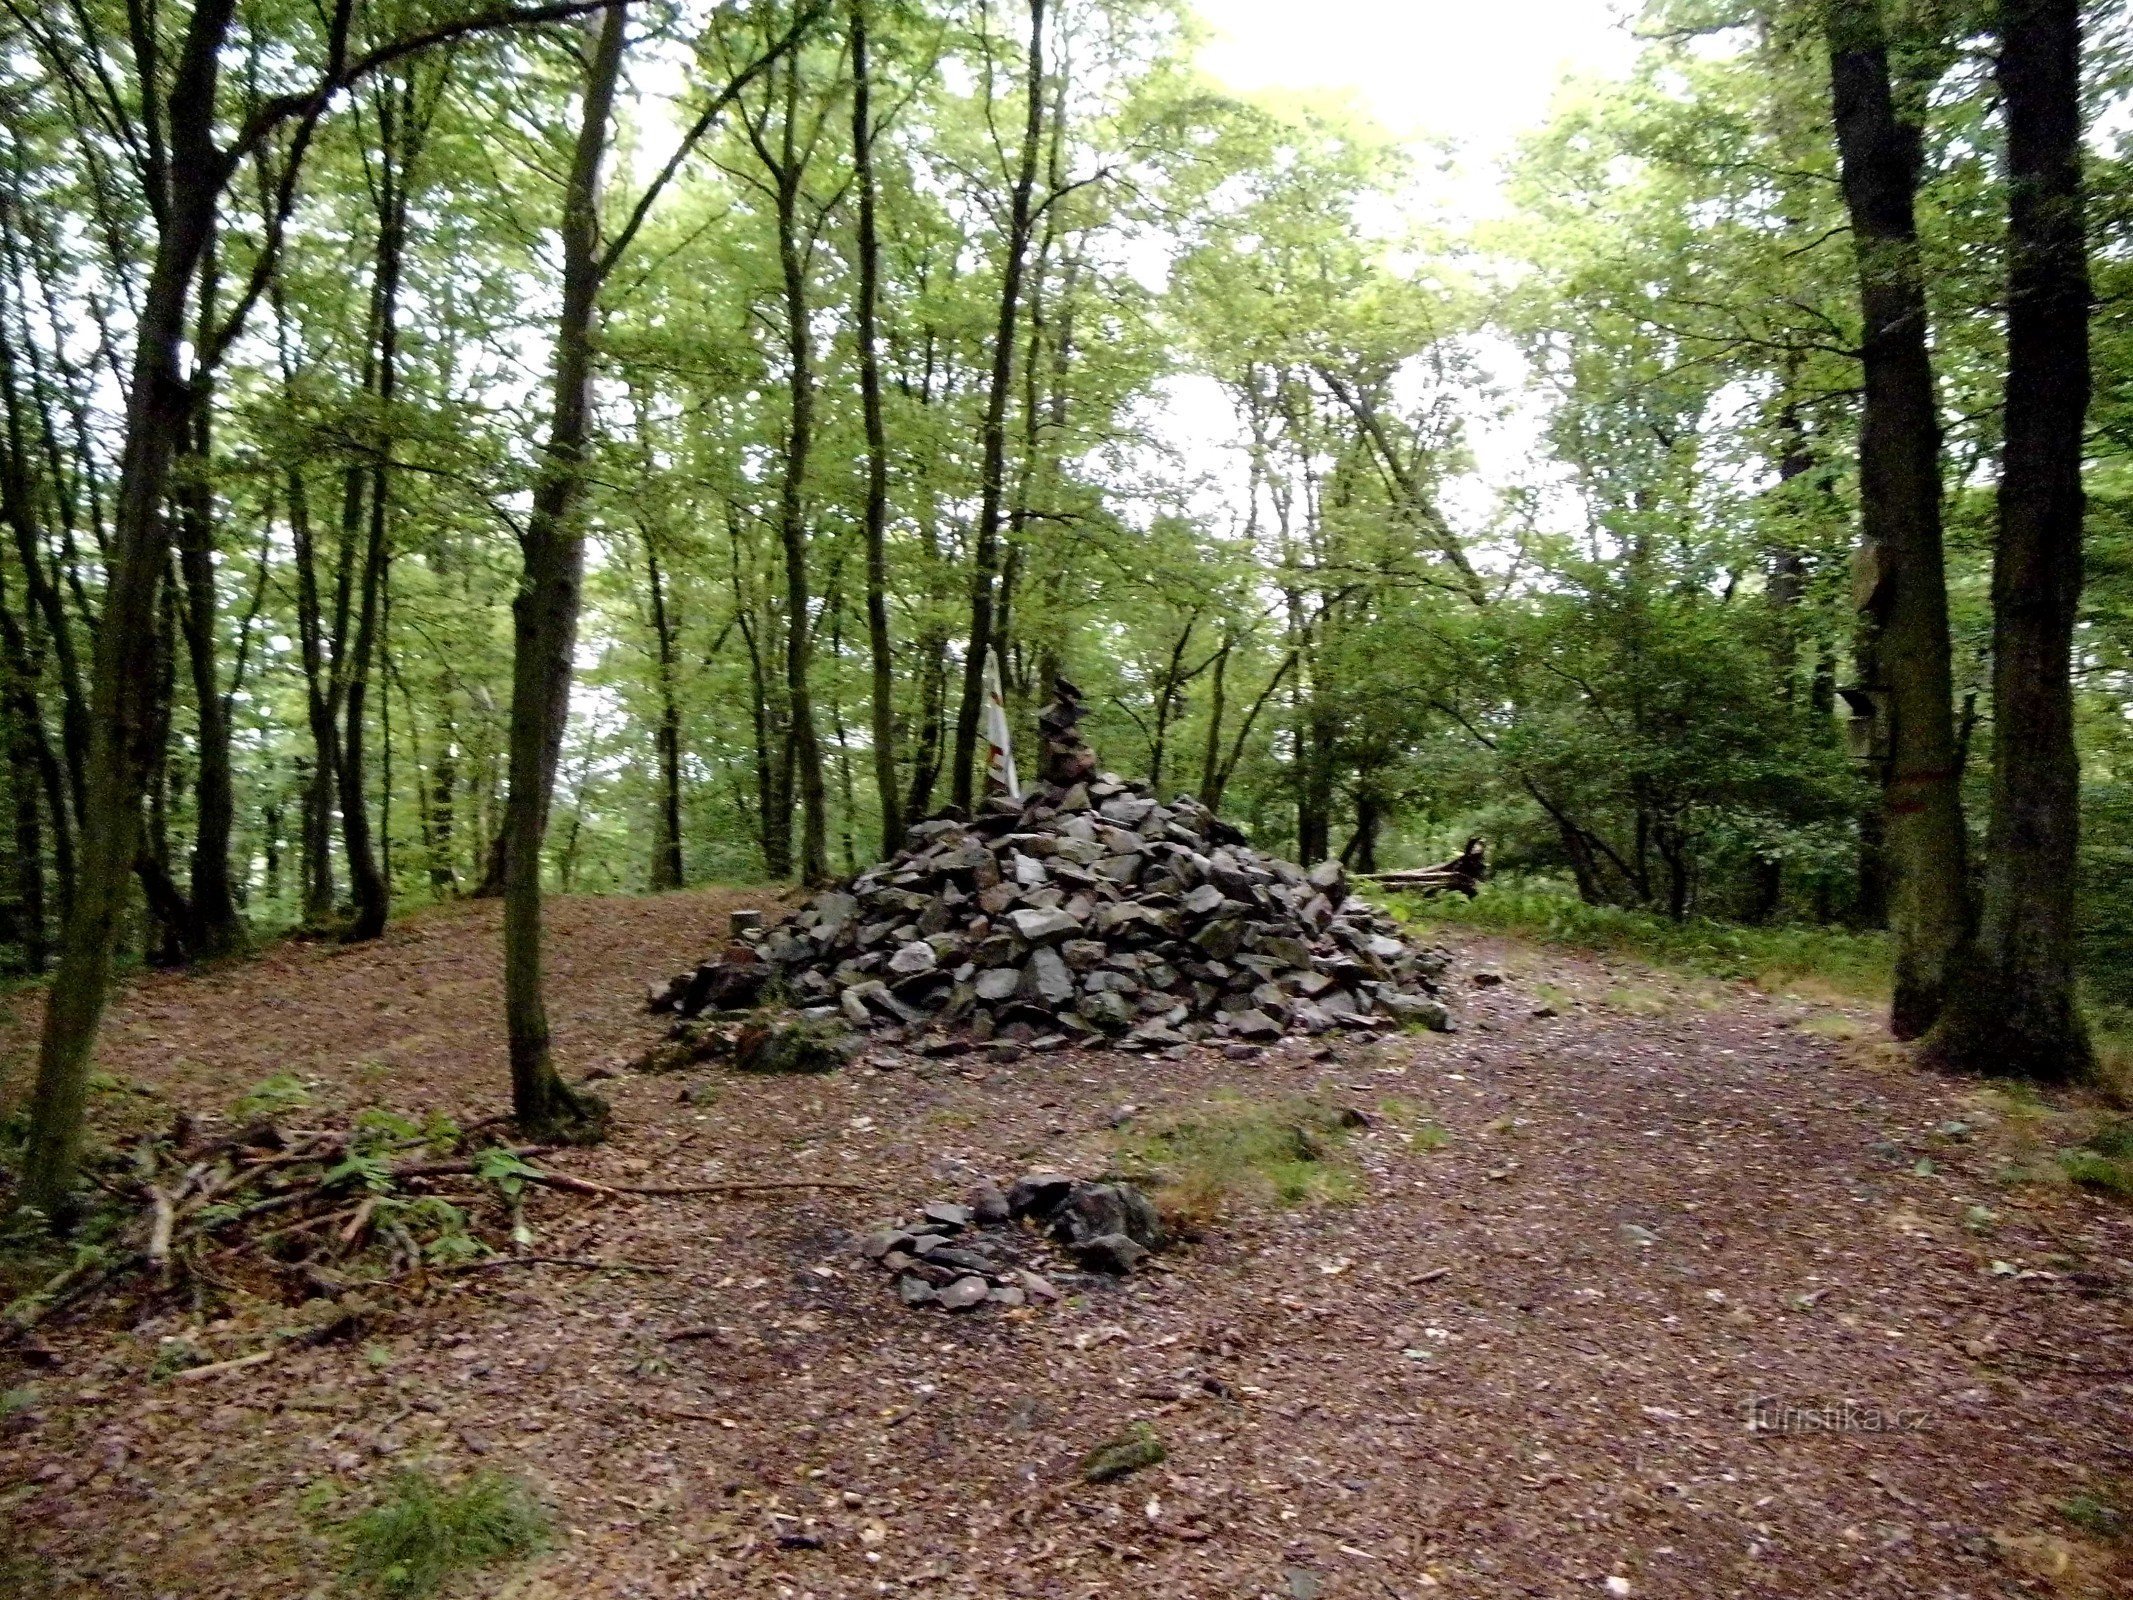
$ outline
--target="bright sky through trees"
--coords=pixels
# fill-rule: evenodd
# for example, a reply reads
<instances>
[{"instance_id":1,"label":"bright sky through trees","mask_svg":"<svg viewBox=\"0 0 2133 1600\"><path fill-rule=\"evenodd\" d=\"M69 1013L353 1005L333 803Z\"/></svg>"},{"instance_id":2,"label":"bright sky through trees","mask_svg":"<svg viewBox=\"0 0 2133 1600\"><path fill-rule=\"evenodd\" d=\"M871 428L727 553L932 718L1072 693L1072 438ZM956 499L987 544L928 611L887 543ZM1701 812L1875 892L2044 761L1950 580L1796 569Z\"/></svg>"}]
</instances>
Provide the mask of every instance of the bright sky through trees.
<instances>
[{"instance_id":1,"label":"bright sky through trees","mask_svg":"<svg viewBox=\"0 0 2133 1600\"><path fill-rule=\"evenodd\" d=\"M1368 113L1396 134L1455 140L1461 160L1445 197L1475 215L1495 211L1496 160L1510 151L1519 135L1540 123L1564 75L1616 75L1628 69L1635 44L1614 0L1321 0L1301 9L1289 0L1198 0L1197 8L1214 34L1199 57L1206 72L1236 89L1348 90Z\"/></svg>"},{"instance_id":2,"label":"bright sky through trees","mask_svg":"<svg viewBox=\"0 0 2133 1600\"><path fill-rule=\"evenodd\" d=\"M1524 135L1540 127L1566 78L1616 77L1628 72L1636 42L1616 0L1500 0L1478 5L1455 0L1323 0L1312 5L1303 26L1290 0L1197 0L1196 8L1211 33L1198 58L1208 75L1242 93L1348 96L1359 112L1417 147L1412 195L1433 210L1427 218L1390 219L1453 226L1504 215L1501 165ZM1535 407L1514 405L1504 415L1470 417L1466 440L1475 460L1475 475L1446 485L1446 503L1475 520L1485 517L1497 490L1531 474L1540 423ZM1175 383L1159 428L1197 470L1220 479L1223 500L1239 497L1232 471L1242 443L1233 415L1208 381L1187 379ZM1485 371L1507 390L1519 388L1522 370L1515 353L1499 340L1477 342Z\"/></svg>"}]
</instances>

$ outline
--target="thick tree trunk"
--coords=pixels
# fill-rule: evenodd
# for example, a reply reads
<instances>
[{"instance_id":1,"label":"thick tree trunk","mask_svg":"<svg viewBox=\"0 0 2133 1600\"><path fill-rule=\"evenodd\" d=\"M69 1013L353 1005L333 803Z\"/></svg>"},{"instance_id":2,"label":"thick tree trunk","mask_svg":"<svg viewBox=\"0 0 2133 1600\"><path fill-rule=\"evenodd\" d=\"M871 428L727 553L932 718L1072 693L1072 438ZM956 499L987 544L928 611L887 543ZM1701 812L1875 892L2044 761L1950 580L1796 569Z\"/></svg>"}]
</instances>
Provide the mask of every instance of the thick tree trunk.
<instances>
[{"instance_id":1,"label":"thick tree trunk","mask_svg":"<svg viewBox=\"0 0 2133 1600\"><path fill-rule=\"evenodd\" d=\"M952 799L967 810L973 798L973 767L983 695L983 662L994 635L994 594L1006 484L1006 412L1011 389L1021 285L1033 227L1033 194L1042 145L1044 109L1044 35L1046 0L1029 0L1030 24L1027 54L1026 114L1023 140L1012 192L1008 235L1005 242L999 311L983 425L980 511L974 539L970 593L971 622L964 659L952 762Z\"/></svg>"},{"instance_id":2,"label":"thick tree trunk","mask_svg":"<svg viewBox=\"0 0 2133 1600\"><path fill-rule=\"evenodd\" d=\"M854 177L858 193L857 252L858 278L855 330L867 448L866 497L863 518L866 564L866 605L871 666L871 721L872 757L880 818L879 857L887 860L901 848L904 829L900 803L895 730L894 669L888 619L886 537L888 510L888 445L883 414L877 332L879 253L872 151L875 131L871 119L871 86L866 25L869 0L852 0L849 25L852 60Z\"/></svg>"},{"instance_id":3,"label":"thick tree trunk","mask_svg":"<svg viewBox=\"0 0 2133 1600\"><path fill-rule=\"evenodd\" d=\"M1877 626L1888 752L1884 775L1887 853L1893 876L1891 918L1897 948L1890 1028L1903 1039L1925 1032L1939 1012L1968 925L1964 832L1951 702L1952 684L1941 524L1940 433L1915 220L1915 200L1922 160L1920 130L1898 114L1878 0L1829 0L1826 21L1843 189L1853 229L1862 316L1864 400L1858 449L1862 524L1860 595Z\"/></svg>"},{"instance_id":4,"label":"thick tree trunk","mask_svg":"<svg viewBox=\"0 0 2133 1600\"><path fill-rule=\"evenodd\" d=\"M2080 781L2070 676L2072 637L2083 577L2083 442L2091 379L2088 324L2090 293L2082 174L2079 0L2001 0L1998 75L2006 114L2009 197L2007 401L1993 579L1993 721L1992 809L1978 935L1961 982L1928 1042L1928 1055L1951 1067L2059 1081L2085 1075L2094 1059L2075 994L2076 887Z\"/></svg>"},{"instance_id":5,"label":"thick tree trunk","mask_svg":"<svg viewBox=\"0 0 2133 1600\"><path fill-rule=\"evenodd\" d=\"M146 742L154 720L157 600L168 559L163 512L172 461L183 440L192 400L180 361L186 296L210 237L224 170L212 138L220 52L230 25L235 0L197 0L188 23L168 104L170 184L149 278L139 308L116 505L106 563L106 588L96 639L77 881L41 1031L38 1073L19 1191L22 1202L52 1215L69 1209L84 1122L89 1062L108 995L118 932L137 855L143 791L153 752Z\"/></svg>"},{"instance_id":6,"label":"thick tree trunk","mask_svg":"<svg viewBox=\"0 0 2133 1600\"><path fill-rule=\"evenodd\" d=\"M510 786L503 827L505 1005L515 1116L523 1132L535 1137L582 1136L599 1128L605 1107L565 1084L554 1065L543 987L542 850L567 715L583 573L582 498L588 445L600 274L598 257L601 175L623 55L626 11L622 0L613 0L590 23L589 58L580 125L564 203L562 304L556 336L553 413L523 542L523 571L513 606L514 662L509 752Z\"/></svg>"}]
</instances>

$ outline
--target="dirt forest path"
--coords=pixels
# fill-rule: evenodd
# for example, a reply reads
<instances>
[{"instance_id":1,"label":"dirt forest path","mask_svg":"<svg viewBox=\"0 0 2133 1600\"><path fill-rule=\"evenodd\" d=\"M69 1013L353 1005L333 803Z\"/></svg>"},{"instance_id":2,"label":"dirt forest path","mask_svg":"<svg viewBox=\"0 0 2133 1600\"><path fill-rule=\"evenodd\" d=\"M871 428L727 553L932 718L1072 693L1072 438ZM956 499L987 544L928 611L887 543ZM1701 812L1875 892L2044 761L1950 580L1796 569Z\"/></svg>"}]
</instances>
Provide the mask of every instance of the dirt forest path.
<instances>
[{"instance_id":1,"label":"dirt forest path","mask_svg":"<svg viewBox=\"0 0 2133 1600\"><path fill-rule=\"evenodd\" d=\"M2108 1544L2068 1512L2133 1485L2133 1220L2125 1208L2010 1175L2051 1155L2050 1118L2004 1098L1916 1075L1844 1010L1479 938L1452 944L1458 1033L1275 1048L1246 1063L1196 1048L1178 1062L1107 1053L900 1062L814 1079L623 1075L608 1081L618 1136L553 1164L613 1182L822 1175L873 1190L755 1200L532 1198L540 1252L657 1270L531 1268L463 1276L353 1344L301 1350L206 1384L149 1383L156 1340L178 1321L64 1336L61 1362L0 1423L0 1542L45 1593L131 1599L332 1594L331 1524L403 1464L522 1471L557 1511L550 1553L456 1592L525 1597L995 1597L1882 1596L2133 1593ZM1015 1312L906 1311L850 1244L866 1221L1028 1169L1099 1170L1123 1119L1220 1092L1323 1096L1363 1113L1353 1204L1249 1211L1120 1285ZM420 916L371 949L288 948L215 976L144 979L118 1009L103 1069L212 1108L277 1070L309 1076L321 1106L447 1107L468 1121L501 1104L492 907ZM656 1036L641 984L709 946L734 895L559 902L556 1010L568 1069L614 1065ZM1079 1456L1141 1419L1163 1436L1167 1461L1102 1487L1079 1481Z\"/></svg>"}]
</instances>

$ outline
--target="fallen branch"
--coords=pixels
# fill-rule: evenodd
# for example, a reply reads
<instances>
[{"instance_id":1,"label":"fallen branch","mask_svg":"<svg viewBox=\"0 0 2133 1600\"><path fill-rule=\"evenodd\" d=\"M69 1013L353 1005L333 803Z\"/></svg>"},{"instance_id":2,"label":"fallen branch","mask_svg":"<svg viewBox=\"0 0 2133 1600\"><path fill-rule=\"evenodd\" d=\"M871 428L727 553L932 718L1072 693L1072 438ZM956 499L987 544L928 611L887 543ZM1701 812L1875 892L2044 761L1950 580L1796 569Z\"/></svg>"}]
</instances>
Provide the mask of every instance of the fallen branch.
<instances>
[{"instance_id":1,"label":"fallen branch","mask_svg":"<svg viewBox=\"0 0 2133 1600\"><path fill-rule=\"evenodd\" d=\"M137 1254L128 1254L114 1259L79 1261L57 1274L38 1290L22 1298L0 1324L12 1342L22 1342L43 1321L119 1272L128 1269L145 1258Z\"/></svg>"},{"instance_id":2,"label":"fallen branch","mask_svg":"<svg viewBox=\"0 0 2133 1600\"><path fill-rule=\"evenodd\" d=\"M160 1189L151 1189L153 1217L146 1255L149 1263L166 1286L170 1277L170 1254L176 1211L173 1194Z\"/></svg>"},{"instance_id":3,"label":"fallen branch","mask_svg":"<svg viewBox=\"0 0 2133 1600\"><path fill-rule=\"evenodd\" d=\"M273 1347L244 1356L185 1369L172 1374L172 1382L198 1382L262 1364L273 1358L279 1351Z\"/></svg>"},{"instance_id":4,"label":"fallen branch","mask_svg":"<svg viewBox=\"0 0 2133 1600\"><path fill-rule=\"evenodd\" d=\"M378 1196L372 1195L363 1199L338 1235L339 1243L344 1247L352 1245L362 1233L377 1205Z\"/></svg>"}]
</instances>

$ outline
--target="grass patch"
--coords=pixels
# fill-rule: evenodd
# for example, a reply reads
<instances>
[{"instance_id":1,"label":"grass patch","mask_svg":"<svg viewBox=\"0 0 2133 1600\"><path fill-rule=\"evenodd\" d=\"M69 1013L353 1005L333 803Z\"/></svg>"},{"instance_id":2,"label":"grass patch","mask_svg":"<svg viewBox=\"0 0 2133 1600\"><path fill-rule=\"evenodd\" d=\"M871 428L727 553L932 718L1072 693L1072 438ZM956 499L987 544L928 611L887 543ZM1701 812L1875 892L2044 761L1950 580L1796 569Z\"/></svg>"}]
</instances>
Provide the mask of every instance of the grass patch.
<instances>
[{"instance_id":1,"label":"grass patch","mask_svg":"<svg viewBox=\"0 0 2133 1600\"><path fill-rule=\"evenodd\" d=\"M2111 1500L2092 1493L2079 1493L2059 1503L2056 1509L2065 1520L2082 1531L2102 1539L2114 1541L2123 1539L2133 1532L2133 1521Z\"/></svg>"},{"instance_id":2,"label":"grass patch","mask_svg":"<svg viewBox=\"0 0 2133 1600\"><path fill-rule=\"evenodd\" d=\"M1356 1115L1313 1099L1255 1100L1223 1093L1196 1107L1146 1123L1129 1124L1117 1153L1119 1167L1150 1185L1167 1222L1188 1238L1238 1203L1307 1204L1345 1203L1356 1198L1360 1187L1345 1149Z\"/></svg>"},{"instance_id":3,"label":"grass patch","mask_svg":"<svg viewBox=\"0 0 2133 1600\"><path fill-rule=\"evenodd\" d=\"M1387 1097L1379 1102L1378 1112L1413 1149L1430 1152L1443 1148L1450 1141L1450 1135L1430 1114L1426 1107L1402 1097Z\"/></svg>"},{"instance_id":4,"label":"grass patch","mask_svg":"<svg viewBox=\"0 0 2133 1600\"><path fill-rule=\"evenodd\" d=\"M522 1479L485 1470L456 1485L446 1485L425 1470L413 1469L396 1474L380 1502L343 1525L347 1576L374 1592L396 1597L426 1597L456 1574L486 1568L539 1550L547 1543L548 1517Z\"/></svg>"},{"instance_id":5,"label":"grass patch","mask_svg":"<svg viewBox=\"0 0 2133 1600\"><path fill-rule=\"evenodd\" d=\"M2083 1187L2108 1192L2125 1199L2133 1199L2133 1118L2118 1118L2106 1122L2094 1130L2082 1145L2059 1152L2059 1161L2071 1181Z\"/></svg>"},{"instance_id":6,"label":"grass patch","mask_svg":"<svg viewBox=\"0 0 2133 1600\"><path fill-rule=\"evenodd\" d=\"M2094 1085L2110 1103L2123 1109L2133 1110L2133 1014L2121 1007L2100 1007L2091 1012L2092 1044L2095 1055Z\"/></svg>"},{"instance_id":7,"label":"grass patch","mask_svg":"<svg viewBox=\"0 0 2133 1600\"><path fill-rule=\"evenodd\" d=\"M1587 905L1565 890L1547 883L1504 880L1487 884L1472 902L1457 896L1393 897L1389 903L1400 919L1418 927L1455 925L1511 934L1582 949L1632 954L1657 966L1729 980L1750 981L1767 988L1791 986L1804 979L1846 998L1879 999L1886 995L1891 975L1888 943L1884 935L1802 925L1747 926L1691 917L1679 923L1661 915L1616 907Z\"/></svg>"},{"instance_id":8,"label":"grass patch","mask_svg":"<svg viewBox=\"0 0 2133 1600\"><path fill-rule=\"evenodd\" d=\"M291 1073L280 1073L257 1082L233 1103L230 1115L240 1124L279 1117L296 1110L307 1108L311 1103L310 1092L302 1079Z\"/></svg>"}]
</instances>

